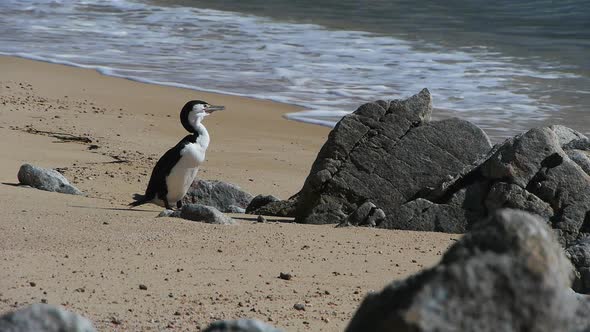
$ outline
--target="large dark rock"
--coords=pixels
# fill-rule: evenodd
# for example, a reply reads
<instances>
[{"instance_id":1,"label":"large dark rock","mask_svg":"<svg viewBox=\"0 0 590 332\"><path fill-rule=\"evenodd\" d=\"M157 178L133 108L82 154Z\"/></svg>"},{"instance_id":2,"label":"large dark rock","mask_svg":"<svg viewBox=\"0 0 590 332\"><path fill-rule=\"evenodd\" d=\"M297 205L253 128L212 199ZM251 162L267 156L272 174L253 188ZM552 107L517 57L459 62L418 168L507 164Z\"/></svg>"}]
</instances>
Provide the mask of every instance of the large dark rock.
<instances>
[{"instance_id":1,"label":"large dark rock","mask_svg":"<svg viewBox=\"0 0 590 332\"><path fill-rule=\"evenodd\" d=\"M447 251L439 264L431 269L425 270L405 280L392 283L380 292L367 295L346 329L347 332L377 331L581 331L590 328L590 318L585 311L588 307L588 300L570 290L572 267L551 230L543 220L525 212L513 210L498 210L487 220L474 225L473 229Z\"/></svg>"},{"instance_id":2,"label":"large dark rock","mask_svg":"<svg viewBox=\"0 0 590 332\"><path fill-rule=\"evenodd\" d=\"M398 208L408 201L433 189L450 176L457 174L487 153L491 146L488 138L483 131L471 123L457 119L429 122L432 110L431 95L425 88L420 93L405 100L379 101L363 105L350 115L343 118L332 131L317 157L300 193L295 215L297 222L318 224L333 223L342 223L364 203L369 202L384 211L386 224L393 222Z\"/></svg>"},{"instance_id":3,"label":"large dark rock","mask_svg":"<svg viewBox=\"0 0 590 332\"><path fill-rule=\"evenodd\" d=\"M185 204L199 204L211 206L216 208L222 212L233 213L241 213L249 204L253 197L252 195L244 191L234 184L216 180L205 180L197 179L192 184L182 201Z\"/></svg>"},{"instance_id":4,"label":"large dark rock","mask_svg":"<svg viewBox=\"0 0 590 332\"><path fill-rule=\"evenodd\" d=\"M382 228L427 231L437 231L451 233L462 233L466 231L468 227L468 219L465 210L458 206L450 204L437 204L424 199L416 199L399 207L396 213L395 217L376 225Z\"/></svg>"},{"instance_id":5,"label":"large dark rock","mask_svg":"<svg viewBox=\"0 0 590 332\"><path fill-rule=\"evenodd\" d=\"M60 173L52 169L47 169L27 164L23 164L20 168L17 176L21 185L28 185L35 188L46 191L77 195L82 195L83 193L78 189L69 183L69 181Z\"/></svg>"},{"instance_id":6,"label":"large dark rock","mask_svg":"<svg viewBox=\"0 0 590 332\"><path fill-rule=\"evenodd\" d=\"M82 316L69 312L62 308L47 304L34 304L14 312L6 313L0 317L0 331L5 332L29 332L33 331L40 332L94 332L96 331L91 322Z\"/></svg>"},{"instance_id":7,"label":"large dark rock","mask_svg":"<svg viewBox=\"0 0 590 332\"><path fill-rule=\"evenodd\" d=\"M542 128L536 128L510 139L493 149L487 157L480 164L425 195L428 200L440 204L445 204L452 200L458 203L466 212L469 225L482 216L488 215L498 208L517 208L537 214L549 222L559 235L560 242L566 247L580 238L590 235L590 218L588 217L590 209L590 178L579 161L572 160L568 153L573 147L577 150L590 147L585 137L562 125ZM479 188L468 195L463 193L471 188Z\"/></svg>"}]
</instances>

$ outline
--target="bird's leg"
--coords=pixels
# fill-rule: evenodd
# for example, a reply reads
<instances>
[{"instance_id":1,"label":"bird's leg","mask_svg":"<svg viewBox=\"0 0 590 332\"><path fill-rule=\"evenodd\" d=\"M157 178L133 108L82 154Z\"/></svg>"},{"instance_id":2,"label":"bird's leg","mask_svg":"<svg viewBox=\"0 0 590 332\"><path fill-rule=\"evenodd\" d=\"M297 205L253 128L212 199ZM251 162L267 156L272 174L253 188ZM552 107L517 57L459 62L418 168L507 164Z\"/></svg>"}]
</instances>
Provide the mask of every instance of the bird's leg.
<instances>
[{"instance_id":1,"label":"bird's leg","mask_svg":"<svg viewBox=\"0 0 590 332\"><path fill-rule=\"evenodd\" d=\"M165 198L163 199L165 207L167 210L172 210L172 209L167 199L168 198Z\"/></svg>"},{"instance_id":2,"label":"bird's leg","mask_svg":"<svg viewBox=\"0 0 590 332\"><path fill-rule=\"evenodd\" d=\"M181 209L183 204L182 205L182 200L181 200L177 202L176 205L178 209Z\"/></svg>"}]
</instances>

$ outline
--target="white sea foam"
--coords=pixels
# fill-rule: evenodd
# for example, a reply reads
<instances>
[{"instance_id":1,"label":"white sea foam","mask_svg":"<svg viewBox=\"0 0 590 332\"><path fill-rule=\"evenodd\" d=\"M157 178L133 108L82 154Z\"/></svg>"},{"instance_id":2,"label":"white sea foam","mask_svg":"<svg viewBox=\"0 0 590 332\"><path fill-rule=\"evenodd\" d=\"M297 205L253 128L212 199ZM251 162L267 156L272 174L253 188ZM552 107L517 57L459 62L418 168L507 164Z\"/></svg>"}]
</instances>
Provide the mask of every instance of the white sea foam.
<instances>
[{"instance_id":1,"label":"white sea foam","mask_svg":"<svg viewBox=\"0 0 590 332\"><path fill-rule=\"evenodd\" d=\"M329 126L364 102L408 96L426 87L431 90L437 107L453 110L487 128L501 129L507 126L518 132L531 119L542 120L561 107L550 98L539 98L551 94L546 88L552 80L575 79L576 75L562 70L558 65L547 63L529 67L523 59L508 57L483 47L449 50L433 44L413 42L361 31L330 30L318 25L276 22L270 19L237 13L185 7L166 7L125 0L71 2L67 1L7 0L0 3L0 54L16 56L94 69L106 75L127 78L143 82L267 99L304 106L308 111L286 115L290 119Z\"/></svg>"}]
</instances>

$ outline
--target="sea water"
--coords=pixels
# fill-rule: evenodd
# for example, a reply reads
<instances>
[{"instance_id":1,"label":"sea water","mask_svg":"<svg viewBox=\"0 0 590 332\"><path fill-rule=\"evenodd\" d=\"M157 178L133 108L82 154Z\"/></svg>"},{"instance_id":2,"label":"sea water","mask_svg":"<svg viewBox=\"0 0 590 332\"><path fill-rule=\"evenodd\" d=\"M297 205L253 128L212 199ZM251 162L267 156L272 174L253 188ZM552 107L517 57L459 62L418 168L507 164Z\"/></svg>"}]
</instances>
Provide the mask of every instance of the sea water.
<instances>
[{"instance_id":1,"label":"sea water","mask_svg":"<svg viewBox=\"0 0 590 332\"><path fill-rule=\"evenodd\" d=\"M434 97L434 119L454 116L466 119L480 125L496 141L535 126L560 123L589 134L590 112L590 1L503 0L495 1L473 0L374 0L370 1L282 0L271 1L255 0L166 0L152 1L110 0L71 1L61 0L0 0L0 54L10 55L95 69L104 74L146 82L266 99L303 106L305 111L288 114L289 119L330 126L365 102L407 97L427 87Z\"/></svg>"}]
</instances>

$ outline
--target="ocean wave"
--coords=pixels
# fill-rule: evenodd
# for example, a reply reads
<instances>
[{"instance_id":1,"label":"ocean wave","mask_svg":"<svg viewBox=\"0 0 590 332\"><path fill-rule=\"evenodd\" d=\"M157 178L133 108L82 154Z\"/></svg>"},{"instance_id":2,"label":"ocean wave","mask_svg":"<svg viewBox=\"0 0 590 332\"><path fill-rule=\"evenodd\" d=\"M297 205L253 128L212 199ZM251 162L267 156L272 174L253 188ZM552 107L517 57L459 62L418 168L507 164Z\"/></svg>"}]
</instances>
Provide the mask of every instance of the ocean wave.
<instances>
[{"instance_id":1,"label":"ocean wave","mask_svg":"<svg viewBox=\"0 0 590 332\"><path fill-rule=\"evenodd\" d=\"M548 117L563 106L555 96L554 85L568 86L569 82L585 78L559 63L506 55L485 47L450 49L434 43L411 41L366 31L334 30L319 25L281 22L267 18L233 12L181 6L161 6L125 0L67 2L25 0L1 2L0 9L4 14L0 20L0 54L17 56L92 69L104 74L149 83L272 100L302 106L310 111L287 115L289 119L329 126L364 102L408 96L426 87L432 91L437 107L448 109L487 128L511 128L516 131ZM576 86L582 96L588 92Z\"/></svg>"}]
</instances>

